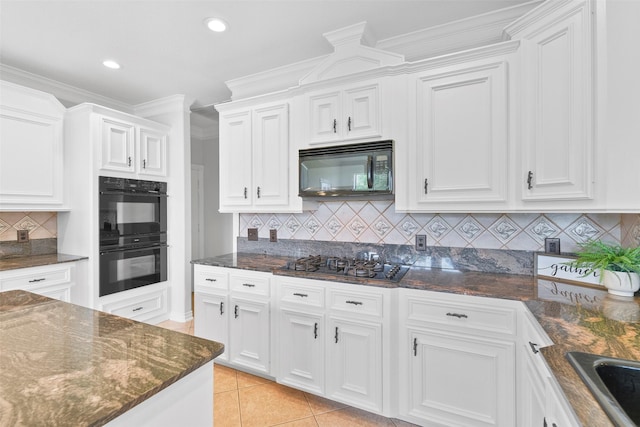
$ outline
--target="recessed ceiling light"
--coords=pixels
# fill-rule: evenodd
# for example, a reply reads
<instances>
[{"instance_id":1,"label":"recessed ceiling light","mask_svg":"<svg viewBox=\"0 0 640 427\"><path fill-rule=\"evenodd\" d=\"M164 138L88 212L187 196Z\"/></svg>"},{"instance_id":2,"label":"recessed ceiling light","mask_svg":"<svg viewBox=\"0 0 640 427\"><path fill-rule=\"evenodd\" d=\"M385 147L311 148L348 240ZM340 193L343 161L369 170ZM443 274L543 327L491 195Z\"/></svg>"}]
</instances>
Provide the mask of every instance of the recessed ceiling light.
<instances>
[{"instance_id":1,"label":"recessed ceiling light","mask_svg":"<svg viewBox=\"0 0 640 427\"><path fill-rule=\"evenodd\" d=\"M112 60L105 60L104 62L103 60L103 65L108 68L114 69L118 69L121 68L120 64Z\"/></svg>"},{"instance_id":2,"label":"recessed ceiling light","mask_svg":"<svg viewBox=\"0 0 640 427\"><path fill-rule=\"evenodd\" d=\"M227 30L228 26L228 24L223 20L219 18L206 18L205 23L210 30L216 32L223 32Z\"/></svg>"}]
</instances>

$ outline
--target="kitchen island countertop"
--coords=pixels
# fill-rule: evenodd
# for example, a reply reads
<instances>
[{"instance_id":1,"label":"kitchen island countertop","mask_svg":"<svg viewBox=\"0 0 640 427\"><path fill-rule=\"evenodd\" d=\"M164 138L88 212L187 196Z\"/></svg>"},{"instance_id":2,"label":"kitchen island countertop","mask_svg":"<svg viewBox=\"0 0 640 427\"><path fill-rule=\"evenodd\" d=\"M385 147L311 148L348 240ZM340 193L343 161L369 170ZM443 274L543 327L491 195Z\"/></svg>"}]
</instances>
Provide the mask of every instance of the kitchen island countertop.
<instances>
[{"instance_id":1,"label":"kitchen island countertop","mask_svg":"<svg viewBox=\"0 0 640 427\"><path fill-rule=\"evenodd\" d=\"M247 268L276 274L323 280L333 280L371 286L398 287L520 301L527 306L554 344L541 349L547 363L573 408L582 425L604 427L613 425L596 400L565 357L567 351L580 351L625 359L640 360L640 297L620 299L607 294L606 290L562 284L568 286L567 290L557 291L558 284L532 276L498 274L414 267L396 284L385 283L381 285L365 278L356 278L345 276L328 277L309 272L292 271L284 268L293 258L260 254L238 253L223 256L192 261L191 263L241 269Z\"/></svg>"},{"instance_id":2,"label":"kitchen island countertop","mask_svg":"<svg viewBox=\"0 0 640 427\"><path fill-rule=\"evenodd\" d=\"M222 344L63 302L20 290L0 292L0 426L49 424L54 425L99 426L115 419L208 363L224 351Z\"/></svg>"}]
</instances>

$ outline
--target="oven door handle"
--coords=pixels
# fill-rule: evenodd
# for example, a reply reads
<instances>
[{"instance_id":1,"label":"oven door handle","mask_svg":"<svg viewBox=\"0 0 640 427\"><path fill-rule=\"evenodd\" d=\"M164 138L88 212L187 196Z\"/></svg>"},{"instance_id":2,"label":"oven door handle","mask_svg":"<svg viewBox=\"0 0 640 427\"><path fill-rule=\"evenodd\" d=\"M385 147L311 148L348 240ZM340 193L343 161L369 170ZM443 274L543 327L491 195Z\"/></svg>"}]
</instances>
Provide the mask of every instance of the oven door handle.
<instances>
[{"instance_id":1,"label":"oven door handle","mask_svg":"<svg viewBox=\"0 0 640 427\"><path fill-rule=\"evenodd\" d=\"M99 195L104 195L127 196L143 196L150 197L168 197L167 193L161 193L156 191L140 192L135 192L115 191L100 191Z\"/></svg>"},{"instance_id":2,"label":"oven door handle","mask_svg":"<svg viewBox=\"0 0 640 427\"><path fill-rule=\"evenodd\" d=\"M115 253L122 253L136 251L145 251L160 248L166 248L170 245L164 244L155 244L153 245L149 245L130 247L124 247L116 248L108 250L101 250L99 255L103 255Z\"/></svg>"}]
</instances>

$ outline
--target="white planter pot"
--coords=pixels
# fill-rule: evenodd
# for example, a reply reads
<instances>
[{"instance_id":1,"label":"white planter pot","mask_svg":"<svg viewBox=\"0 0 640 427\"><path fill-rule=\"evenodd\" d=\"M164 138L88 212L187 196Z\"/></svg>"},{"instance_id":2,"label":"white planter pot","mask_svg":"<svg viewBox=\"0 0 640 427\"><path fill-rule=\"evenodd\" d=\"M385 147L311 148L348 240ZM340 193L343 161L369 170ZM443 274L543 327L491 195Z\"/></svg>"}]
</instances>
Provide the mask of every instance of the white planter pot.
<instances>
[{"instance_id":1,"label":"white planter pot","mask_svg":"<svg viewBox=\"0 0 640 427\"><path fill-rule=\"evenodd\" d=\"M633 297L635 292L640 289L640 276L636 273L617 272L615 271L604 270L603 275L603 285L607 288L609 293L620 296Z\"/></svg>"}]
</instances>

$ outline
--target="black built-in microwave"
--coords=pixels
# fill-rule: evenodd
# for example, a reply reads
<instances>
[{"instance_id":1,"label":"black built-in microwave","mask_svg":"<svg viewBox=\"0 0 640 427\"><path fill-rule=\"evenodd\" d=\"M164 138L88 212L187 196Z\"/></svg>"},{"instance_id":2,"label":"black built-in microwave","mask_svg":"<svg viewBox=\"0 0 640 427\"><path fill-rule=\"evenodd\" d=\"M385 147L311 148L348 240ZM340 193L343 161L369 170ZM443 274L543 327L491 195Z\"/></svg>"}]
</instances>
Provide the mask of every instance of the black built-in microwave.
<instances>
[{"instance_id":1,"label":"black built-in microwave","mask_svg":"<svg viewBox=\"0 0 640 427\"><path fill-rule=\"evenodd\" d=\"M382 141L299 150L299 196L306 198L393 198L393 140Z\"/></svg>"}]
</instances>

